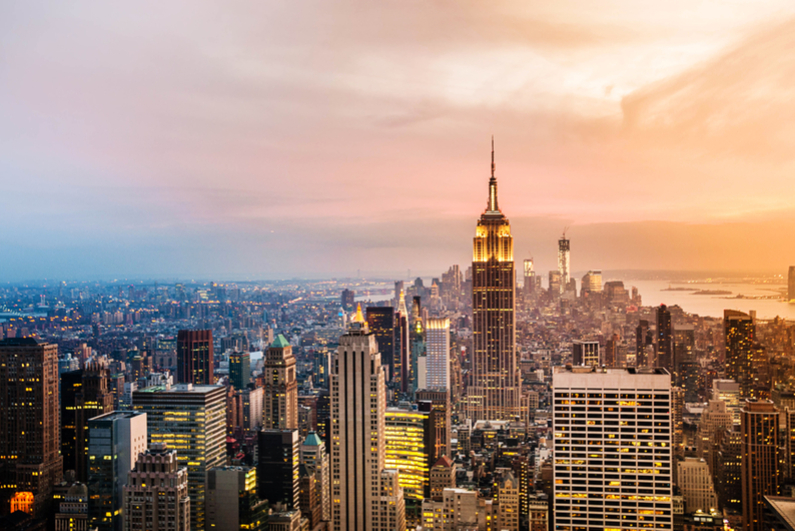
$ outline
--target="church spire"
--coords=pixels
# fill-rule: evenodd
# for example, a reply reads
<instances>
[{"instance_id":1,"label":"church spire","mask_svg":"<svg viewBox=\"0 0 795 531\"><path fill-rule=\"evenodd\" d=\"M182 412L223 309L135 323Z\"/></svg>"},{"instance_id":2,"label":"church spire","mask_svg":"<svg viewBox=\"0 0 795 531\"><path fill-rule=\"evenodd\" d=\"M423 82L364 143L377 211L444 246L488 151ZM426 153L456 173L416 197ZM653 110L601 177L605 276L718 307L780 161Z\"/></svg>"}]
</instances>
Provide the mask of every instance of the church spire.
<instances>
[{"instance_id":1,"label":"church spire","mask_svg":"<svg viewBox=\"0 0 795 531\"><path fill-rule=\"evenodd\" d=\"M491 177L489 183L489 198L488 211L493 212L498 212L499 210L497 199L497 183L496 179L495 172L496 167L494 159L494 138L492 134L491 168Z\"/></svg>"}]
</instances>

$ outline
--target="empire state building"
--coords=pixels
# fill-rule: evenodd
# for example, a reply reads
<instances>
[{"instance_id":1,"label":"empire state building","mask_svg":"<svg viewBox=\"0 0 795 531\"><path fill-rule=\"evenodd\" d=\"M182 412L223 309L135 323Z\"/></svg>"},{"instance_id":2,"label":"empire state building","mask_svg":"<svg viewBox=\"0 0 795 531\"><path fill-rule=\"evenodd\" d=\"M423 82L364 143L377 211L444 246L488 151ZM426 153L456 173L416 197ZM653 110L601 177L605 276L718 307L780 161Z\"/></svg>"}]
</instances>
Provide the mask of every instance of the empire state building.
<instances>
[{"instance_id":1,"label":"empire state building","mask_svg":"<svg viewBox=\"0 0 795 531\"><path fill-rule=\"evenodd\" d=\"M497 181L495 175L494 148L492 139L492 165L487 208L478 221L474 242L472 271L473 279L473 330L472 377L467 394L467 417L473 420L504 420L511 419L520 414L521 381L517 372L515 345L515 277L513 255L513 241L508 220L499 208L497 198Z\"/></svg>"}]
</instances>

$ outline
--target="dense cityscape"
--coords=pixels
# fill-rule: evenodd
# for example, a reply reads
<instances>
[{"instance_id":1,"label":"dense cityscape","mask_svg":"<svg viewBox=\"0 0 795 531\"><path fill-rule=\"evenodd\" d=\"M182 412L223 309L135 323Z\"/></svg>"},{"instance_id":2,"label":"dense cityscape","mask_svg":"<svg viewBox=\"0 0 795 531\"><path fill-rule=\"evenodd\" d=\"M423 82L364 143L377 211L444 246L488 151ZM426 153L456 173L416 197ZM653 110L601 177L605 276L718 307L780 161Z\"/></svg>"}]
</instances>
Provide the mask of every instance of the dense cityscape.
<instances>
[{"instance_id":1,"label":"dense cityscape","mask_svg":"<svg viewBox=\"0 0 795 531\"><path fill-rule=\"evenodd\" d=\"M536 272L532 258L516 261L510 222L499 206L493 151L486 206L475 227L472 264L454 265L429 280L345 279L266 282L56 282L0 286L0 528L7 530L309 530L582 531L590 529L746 530L792 529L795 495L795 322L726 309L722 318L692 314L677 305L644 306L639 289L592 269L577 280L570 269L576 246L564 233L557 242L558 268L545 275ZM784 304L795 301L795 267L790 267Z\"/></svg>"}]
</instances>

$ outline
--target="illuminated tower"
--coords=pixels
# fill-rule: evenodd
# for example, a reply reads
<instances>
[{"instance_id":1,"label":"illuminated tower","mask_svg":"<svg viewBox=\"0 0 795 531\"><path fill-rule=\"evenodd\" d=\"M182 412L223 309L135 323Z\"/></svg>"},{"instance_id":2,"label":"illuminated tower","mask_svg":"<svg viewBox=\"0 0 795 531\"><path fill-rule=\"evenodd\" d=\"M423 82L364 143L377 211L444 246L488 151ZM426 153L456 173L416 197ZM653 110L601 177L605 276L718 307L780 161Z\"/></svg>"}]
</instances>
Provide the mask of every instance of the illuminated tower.
<instances>
[{"instance_id":1,"label":"illuminated tower","mask_svg":"<svg viewBox=\"0 0 795 531\"><path fill-rule=\"evenodd\" d=\"M189 383L197 385L214 385L214 358L212 330L178 330L177 349L177 382L182 383Z\"/></svg>"},{"instance_id":2,"label":"illuminated tower","mask_svg":"<svg viewBox=\"0 0 795 531\"><path fill-rule=\"evenodd\" d=\"M779 471L778 450L779 419L780 413L771 401L758 401L746 400L742 413L741 431L742 435L742 498L743 530L748 531L761 531L767 528L764 524L764 496L779 496L780 475Z\"/></svg>"},{"instance_id":3,"label":"illuminated tower","mask_svg":"<svg viewBox=\"0 0 795 531\"><path fill-rule=\"evenodd\" d=\"M298 425L297 410L298 412L296 369L296 361L292 353L292 347L283 335L279 334L269 348L263 366L264 391L263 414L263 429L297 429Z\"/></svg>"},{"instance_id":4,"label":"illuminated tower","mask_svg":"<svg viewBox=\"0 0 795 531\"><path fill-rule=\"evenodd\" d=\"M497 181L495 176L494 153L492 139L492 173L489 183L489 198L487 208L478 221L474 242L472 271L473 291L473 334L472 379L467 398L467 416L474 420L495 420L512 418L520 413L520 382L517 372L515 349L515 280L513 254L513 241L508 220L500 210L497 201Z\"/></svg>"},{"instance_id":5,"label":"illuminated tower","mask_svg":"<svg viewBox=\"0 0 795 531\"><path fill-rule=\"evenodd\" d=\"M570 279L570 240L566 238L565 229L563 235L559 241L558 258L558 271L560 275L560 290L562 294L565 291Z\"/></svg>"}]
</instances>

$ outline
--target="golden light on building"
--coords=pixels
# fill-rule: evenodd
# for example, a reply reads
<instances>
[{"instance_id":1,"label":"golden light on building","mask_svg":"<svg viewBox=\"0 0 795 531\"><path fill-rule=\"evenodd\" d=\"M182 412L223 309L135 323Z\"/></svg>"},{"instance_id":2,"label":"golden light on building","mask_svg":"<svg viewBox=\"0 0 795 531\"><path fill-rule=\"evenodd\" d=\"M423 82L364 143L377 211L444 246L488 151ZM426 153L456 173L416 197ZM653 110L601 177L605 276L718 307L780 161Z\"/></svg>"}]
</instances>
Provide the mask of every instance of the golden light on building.
<instances>
[{"instance_id":1,"label":"golden light on building","mask_svg":"<svg viewBox=\"0 0 795 531\"><path fill-rule=\"evenodd\" d=\"M24 491L19 491L13 495L10 501L10 510L12 513L16 511L21 511L33 515L34 494L32 492Z\"/></svg>"},{"instance_id":2,"label":"golden light on building","mask_svg":"<svg viewBox=\"0 0 795 531\"><path fill-rule=\"evenodd\" d=\"M404 498L409 498L421 500L425 497L426 488L429 484L429 472L427 440L427 431L428 417L426 413L399 409L387 409L385 420L385 433L386 447L385 466L389 469L399 470L399 483L404 492Z\"/></svg>"}]
</instances>

